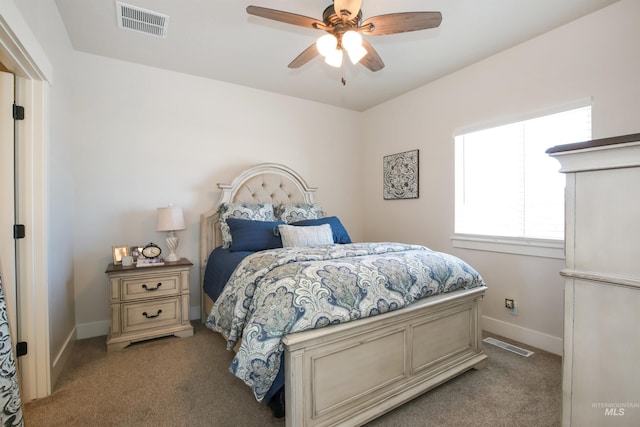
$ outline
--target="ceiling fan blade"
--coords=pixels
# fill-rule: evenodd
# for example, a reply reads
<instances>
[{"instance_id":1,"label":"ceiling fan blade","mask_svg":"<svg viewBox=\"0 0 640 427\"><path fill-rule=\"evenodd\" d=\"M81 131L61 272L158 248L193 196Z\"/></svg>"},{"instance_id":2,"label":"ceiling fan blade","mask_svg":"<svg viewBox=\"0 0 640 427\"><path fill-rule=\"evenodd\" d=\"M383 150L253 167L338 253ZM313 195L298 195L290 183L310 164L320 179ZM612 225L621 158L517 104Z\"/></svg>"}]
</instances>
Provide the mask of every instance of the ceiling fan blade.
<instances>
[{"instance_id":1,"label":"ceiling fan blade","mask_svg":"<svg viewBox=\"0 0 640 427\"><path fill-rule=\"evenodd\" d=\"M362 0L334 0L334 9L337 15L344 21L346 21L355 18L358 14L361 8Z\"/></svg>"},{"instance_id":2,"label":"ceiling fan blade","mask_svg":"<svg viewBox=\"0 0 640 427\"><path fill-rule=\"evenodd\" d=\"M248 6L246 10L248 14L290 24L308 28L319 29L325 29L326 27L323 22L313 18L288 12L255 6Z\"/></svg>"},{"instance_id":3,"label":"ceiling fan blade","mask_svg":"<svg viewBox=\"0 0 640 427\"><path fill-rule=\"evenodd\" d=\"M381 70L385 65L380 56L373 47L367 40L363 39L362 43L363 47L367 50L367 54L360 60L360 63L370 70L374 72Z\"/></svg>"},{"instance_id":4,"label":"ceiling fan blade","mask_svg":"<svg viewBox=\"0 0 640 427\"><path fill-rule=\"evenodd\" d=\"M304 65L312 59L316 57L319 53L315 43L314 43L306 49L297 56L288 66L290 68L298 68Z\"/></svg>"},{"instance_id":5,"label":"ceiling fan blade","mask_svg":"<svg viewBox=\"0 0 640 427\"><path fill-rule=\"evenodd\" d=\"M405 12L403 13L395 13L376 16L370 18L364 21L361 26L366 34L377 36L414 31L438 27L442 20L442 16L440 12Z\"/></svg>"}]
</instances>

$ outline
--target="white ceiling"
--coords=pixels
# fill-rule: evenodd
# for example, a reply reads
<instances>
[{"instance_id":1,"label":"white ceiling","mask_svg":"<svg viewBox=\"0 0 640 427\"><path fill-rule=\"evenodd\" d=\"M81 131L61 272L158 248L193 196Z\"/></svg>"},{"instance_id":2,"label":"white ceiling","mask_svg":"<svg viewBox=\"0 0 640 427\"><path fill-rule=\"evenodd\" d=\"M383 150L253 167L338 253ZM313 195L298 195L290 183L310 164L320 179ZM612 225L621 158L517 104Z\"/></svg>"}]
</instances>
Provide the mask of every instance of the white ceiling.
<instances>
[{"instance_id":1,"label":"white ceiling","mask_svg":"<svg viewBox=\"0 0 640 427\"><path fill-rule=\"evenodd\" d=\"M248 4L282 10L322 20L322 13L332 0L121 0L127 4L169 15L168 35L165 39L117 28L115 0L55 0L74 48L79 51L209 78L346 108L362 111L529 39L611 4L618 0L363 0L363 19L387 13L415 11L440 11L444 17L440 28L378 37L366 36L387 65L384 69L374 73L360 65L353 66L347 60L342 70L327 66L319 56L300 68L293 70L286 67L300 52L312 44L323 32L247 15L245 10ZM347 84L343 86L340 81L343 73Z\"/></svg>"}]
</instances>

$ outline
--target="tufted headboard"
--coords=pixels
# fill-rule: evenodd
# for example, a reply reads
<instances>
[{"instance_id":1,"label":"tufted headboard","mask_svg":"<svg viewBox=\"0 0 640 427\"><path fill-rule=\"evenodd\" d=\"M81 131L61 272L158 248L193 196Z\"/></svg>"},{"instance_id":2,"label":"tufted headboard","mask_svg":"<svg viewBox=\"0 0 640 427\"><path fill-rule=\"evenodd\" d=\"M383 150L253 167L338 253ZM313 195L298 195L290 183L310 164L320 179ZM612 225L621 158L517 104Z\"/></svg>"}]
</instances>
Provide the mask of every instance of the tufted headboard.
<instances>
[{"instance_id":1,"label":"tufted headboard","mask_svg":"<svg viewBox=\"0 0 640 427\"><path fill-rule=\"evenodd\" d=\"M295 203L314 203L314 195L316 188L309 187L302 177L295 171L283 165L272 163L264 163L252 167L242 172L229 184L217 183L218 187L222 192L219 200L213 209L201 215L200 240L200 278L202 283L208 257L212 250L221 245L221 236L218 209L219 205L226 202L245 203L271 203L275 205Z\"/></svg>"}]
</instances>

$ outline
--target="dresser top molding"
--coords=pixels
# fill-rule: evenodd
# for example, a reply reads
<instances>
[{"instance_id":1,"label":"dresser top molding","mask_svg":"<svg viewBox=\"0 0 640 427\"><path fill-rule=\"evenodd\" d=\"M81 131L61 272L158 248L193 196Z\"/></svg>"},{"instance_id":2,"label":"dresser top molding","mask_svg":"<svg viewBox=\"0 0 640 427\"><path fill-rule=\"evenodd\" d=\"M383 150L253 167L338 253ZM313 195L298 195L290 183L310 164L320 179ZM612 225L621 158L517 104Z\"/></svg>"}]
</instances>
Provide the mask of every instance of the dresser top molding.
<instances>
[{"instance_id":1,"label":"dresser top molding","mask_svg":"<svg viewBox=\"0 0 640 427\"><path fill-rule=\"evenodd\" d=\"M626 135L569 144L560 145L549 148L546 153L555 158L560 162L561 166L560 172L566 173L570 172L596 170L636 167L640 166L640 133Z\"/></svg>"}]
</instances>

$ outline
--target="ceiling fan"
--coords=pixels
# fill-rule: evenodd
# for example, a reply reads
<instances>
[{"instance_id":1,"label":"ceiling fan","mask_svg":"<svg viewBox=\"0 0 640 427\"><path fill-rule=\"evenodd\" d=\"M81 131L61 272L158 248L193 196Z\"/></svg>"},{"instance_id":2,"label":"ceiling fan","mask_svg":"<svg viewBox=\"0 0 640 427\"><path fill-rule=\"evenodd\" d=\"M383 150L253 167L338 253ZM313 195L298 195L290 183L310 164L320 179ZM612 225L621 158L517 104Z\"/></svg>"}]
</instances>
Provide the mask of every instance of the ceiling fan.
<instances>
[{"instance_id":1,"label":"ceiling fan","mask_svg":"<svg viewBox=\"0 0 640 427\"><path fill-rule=\"evenodd\" d=\"M306 49L289 64L288 68L299 68L320 54L325 57L325 62L336 67L341 67L345 50L353 64L360 63L373 72L381 70L385 65L379 55L367 40L362 38L361 34L377 36L414 31L438 27L442 20L441 12L406 12L386 14L372 17L363 21L361 8L362 0L334 0L332 5L328 6L323 13L322 21L309 17L283 11L256 6L248 6L246 10L248 14L303 27L325 31L327 33Z\"/></svg>"}]
</instances>

